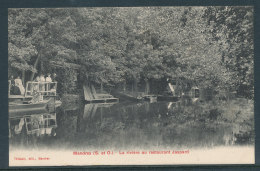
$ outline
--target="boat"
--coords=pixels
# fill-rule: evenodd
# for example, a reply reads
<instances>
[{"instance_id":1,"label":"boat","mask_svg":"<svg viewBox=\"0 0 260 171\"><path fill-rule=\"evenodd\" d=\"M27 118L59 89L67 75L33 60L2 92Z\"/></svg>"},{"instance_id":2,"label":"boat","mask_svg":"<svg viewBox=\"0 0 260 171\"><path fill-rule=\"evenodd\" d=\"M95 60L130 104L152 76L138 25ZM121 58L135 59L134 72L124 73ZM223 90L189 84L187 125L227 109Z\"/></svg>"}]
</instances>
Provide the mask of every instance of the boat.
<instances>
[{"instance_id":1,"label":"boat","mask_svg":"<svg viewBox=\"0 0 260 171\"><path fill-rule=\"evenodd\" d=\"M23 104L13 103L9 103L9 118L13 118L22 117L25 115L35 114L46 113L50 113L55 112L55 104L52 98L49 98L51 99L41 101L33 104Z\"/></svg>"},{"instance_id":2,"label":"boat","mask_svg":"<svg viewBox=\"0 0 260 171\"><path fill-rule=\"evenodd\" d=\"M11 95L9 90L9 116L10 118L15 117L22 117L25 115L43 113L50 113L55 111L55 107L57 107L61 105L61 101L60 100L56 100L57 97L56 92L57 82L36 82L28 81L26 85L25 93L22 95ZM40 86L44 85L44 87L51 87L51 89L45 90L47 89L40 90ZM37 97L33 97L34 92L35 92L39 93Z\"/></svg>"}]
</instances>

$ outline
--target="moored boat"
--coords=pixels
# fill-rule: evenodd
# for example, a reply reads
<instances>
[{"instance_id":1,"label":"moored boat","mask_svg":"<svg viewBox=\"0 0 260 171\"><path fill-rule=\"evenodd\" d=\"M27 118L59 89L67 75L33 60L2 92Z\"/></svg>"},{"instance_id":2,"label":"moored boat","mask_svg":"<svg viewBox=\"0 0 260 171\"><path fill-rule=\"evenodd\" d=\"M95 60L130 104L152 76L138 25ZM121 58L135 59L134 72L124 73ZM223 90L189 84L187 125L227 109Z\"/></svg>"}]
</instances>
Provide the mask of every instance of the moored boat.
<instances>
[{"instance_id":1,"label":"moored boat","mask_svg":"<svg viewBox=\"0 0 260 171\"><path fill-rule=\"evenodd\" d=\"M22 95L11 95L9 90L9 117L22 117L25 115L31 114L46 113L50 113L55 111L55 107L57 107L61 105L61 101L60 100L56 100L57 97L56 92L57 82L33 82L29 81L26 86L25 93ZM40 85L44 85L46 87L52 87L52 89L45 89L43 90L39 89Z\"/></svg>"},{"instance_id":2,"label":"moored boat","mask_svg":"<svg viewBox=\"0 0 260 171\"><path fill-rule=\"evenodd\" d=\"M52 98L50 98L50 99L39 102L32 104L25 104L9 103L9 116L10 118L17 117L23 117L25 115L41 113L49 113L54 112L55 108L55 104Z\"/></svg>"}]
</instances>

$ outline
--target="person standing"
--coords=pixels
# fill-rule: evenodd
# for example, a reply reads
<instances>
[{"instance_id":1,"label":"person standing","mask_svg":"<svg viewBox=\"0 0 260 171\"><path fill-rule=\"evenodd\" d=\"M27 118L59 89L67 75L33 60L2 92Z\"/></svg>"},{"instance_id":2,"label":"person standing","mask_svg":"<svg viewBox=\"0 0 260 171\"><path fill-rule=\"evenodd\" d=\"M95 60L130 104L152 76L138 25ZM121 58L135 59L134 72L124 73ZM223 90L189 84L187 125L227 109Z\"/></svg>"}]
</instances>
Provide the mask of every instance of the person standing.
<instances>
[{"instance_id":1,"label":"person standing","mask_svg":"<svg viewBox=\"0 0 260 171\"><path fill-rule=\"evenodd\" d=\"M52 81L55 82L56 81L56 77L57 77L56 73L53 73L52 76Z\"/></svg>"},{"instance_id":2,"label":"person standing","mask_svg":"<svg viewBox=\"0 0 260 171\"><path fill-rule=\"evenodd\" d=\"M39 91L39 87L40 77L39 76L35 76L37 77L35 78L33 84L32 83L32 88L31 92L32 90L31 94L33 94L33 91L37 91L38 92Z\"/></svg>"},{"instance_id":3,"label":"person standing","mask_svg":"<svg viewBox=\"0 0 260 171\"><path fill-rule=\"evenodd\" d=\"M43 95L43 94L45 90L45 81L46 81L44 76L45 75L41 74L39 80L40 83L39 84L41 94Z\"/></svg>"},{"instance_id":4,"label":"person standing","mask_svg":"<svg viewBox=\"0 0 260 171\"><path fill-rule=\"evenodd\" d=\"M46 90L49 91L51 87L51 85L50 85L52 81L51 77L51 73L50 75L49 73L45 80L47 82L46 86ZM47 96L49 93L50 92L47 92Z\"/></svg>"},{"instance_id":5,"label":"person standing","mask_svg":"<svg viewBox=\"0 0 260 171\"><path fill-rule=\"evenodd\" d=\"M41 82L45 82L46 81L44 76L45 75L41 74L39 80Z\"/></svg>"},{"instance_id":6,"label":"person standing","mask_svg":"<svg viewBox=\"0 0 260 171\"><path fill-rule=\"evenodd\" d=\"M49 75L46 77L46 82L52 82L51 74L47 74Z\"/></svg>"},{"instance_id":7,"label":"person standing","mask_svg":"<svg viewBox=\"0 0 260 171\"><path fill-rule=\"evenodd\" d=\"M25 91L24 87L22 83L22 81L19 76L14 80L15 82L15 84L20 90L21 95L24 95Z\"/></svg>"},{"instance_id":8,"label":"person standing","mask_svg":"<svg viewBox=\"0 0 260 171\"><path fill-rule=\"evenodd\" d=\"M34 81L37 82L41 81L40 80L40 77L38 76L37 76Z\"/></svg>"}]
</instances>

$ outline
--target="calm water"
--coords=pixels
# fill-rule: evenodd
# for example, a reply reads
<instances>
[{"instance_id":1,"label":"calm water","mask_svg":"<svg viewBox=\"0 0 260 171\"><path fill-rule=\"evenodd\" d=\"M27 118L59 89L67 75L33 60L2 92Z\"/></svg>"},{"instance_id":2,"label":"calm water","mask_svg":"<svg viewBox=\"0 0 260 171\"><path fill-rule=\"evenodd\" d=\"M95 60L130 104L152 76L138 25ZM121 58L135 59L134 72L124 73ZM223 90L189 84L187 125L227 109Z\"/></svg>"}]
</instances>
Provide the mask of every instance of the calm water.
<instances>
[{"instance_id":1,"label":"calm water","mask_svg":"<svg viewBox=\"0 0 260 171\"><path fill-rule=\"evenodd\" d=\"M254 145L254 114L253 101L244 99L236 99L228 101L194 101L191 99L183 99L177 102L161 102L151 103L147 102L133 103L103 104L80 104L68 105L64 104L56 110L56 114L49 114L31 115L22 122L21 119L10 120L10 148L19 148L42 149L46 148L61 149L84 149L88 148L101 149L109 148L116 149L131 149L135 148L150 149L174 147L177 148L193 148L244 145Z\"/></svg>"}]
</instances>

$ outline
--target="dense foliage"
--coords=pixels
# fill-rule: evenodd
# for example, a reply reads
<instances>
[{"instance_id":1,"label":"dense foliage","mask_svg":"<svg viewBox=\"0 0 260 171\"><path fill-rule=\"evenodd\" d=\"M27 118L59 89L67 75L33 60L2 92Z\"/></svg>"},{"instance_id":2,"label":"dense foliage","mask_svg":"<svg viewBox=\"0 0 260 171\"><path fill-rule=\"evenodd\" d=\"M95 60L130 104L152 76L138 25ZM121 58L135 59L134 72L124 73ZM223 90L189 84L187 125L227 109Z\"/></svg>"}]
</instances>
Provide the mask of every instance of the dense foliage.
<instances>
[{"instance_id":1,"label":"dense foliage","mask_svg":"<svg viewBox=\"0 0 260 171\"><path fill-rule=\"evenodd\" d=\"M157 80L164 79L187 80L196 86L205 87L213 87L217 89L237 90L241 89L253 90L253 8L248 7L134 7L127 8L75 8L53 9L9 9L8 21L9 25L8 43L9 57L9 74L14 74L14 71L26 72L28 79L33 79L35 73L57 72L59 77L69 75L73 69L78 71L80 81L85 80L112 86L126 82L139 82L143 80ZM65 78L60 80L70 81ZM68 88L71 85L67 83Z\"/></svg>"}]
</instances>

